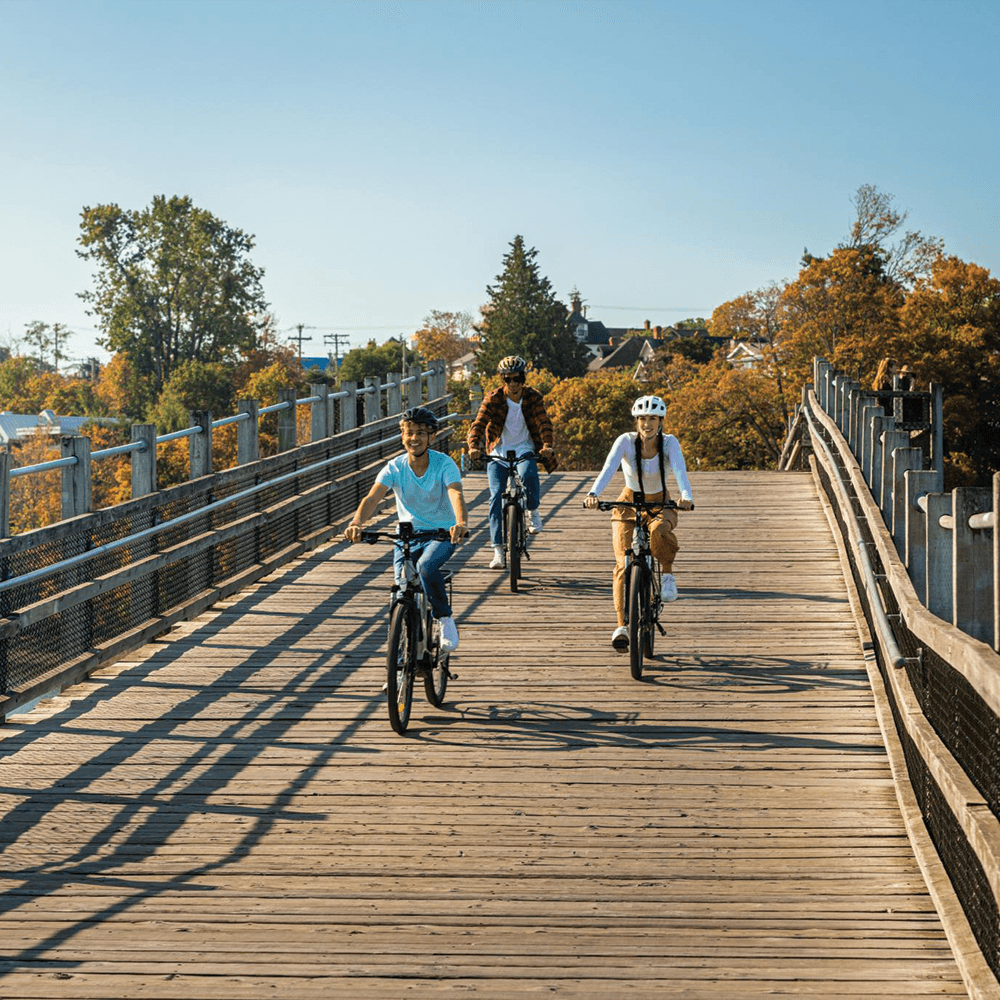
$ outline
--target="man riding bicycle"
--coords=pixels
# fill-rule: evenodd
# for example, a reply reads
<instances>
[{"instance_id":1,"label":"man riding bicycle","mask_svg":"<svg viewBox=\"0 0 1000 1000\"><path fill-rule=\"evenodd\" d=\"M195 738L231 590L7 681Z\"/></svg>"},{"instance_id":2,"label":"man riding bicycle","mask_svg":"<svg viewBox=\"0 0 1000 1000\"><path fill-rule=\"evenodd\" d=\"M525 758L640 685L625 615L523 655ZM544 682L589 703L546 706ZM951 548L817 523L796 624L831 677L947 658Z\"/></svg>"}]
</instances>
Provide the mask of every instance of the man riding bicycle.
<instances>
[{"instance_id":1,"label":"man riding bicycle","mask_svg":"<svg viewBox=\"0 0 1000 1000\"><path fill-rule=\"evenodd\" d=\"M525 385L527 364L523 358L512 354L499 362L498 371L503 381L501 386L488 394L484 399L468 433L467 443L470 459L475 460L482 455L484 437L486 454L503 458L510 449L518 455L536 451L548 472L553 472L557 465L553 444L553 427L546 411L542 393ZM503 545L502 499L509 475L509 469L500 463L490 462L487 470L490 492L489 523L494 555L489 565L491 569L502 569L505 565ZM524 482L527 493L526 508L529 514L529 533L536 534L543 529L538 507L540 490L536 459L532 457L518 463L518 473Z\"/></svg>"},{"instance_id":2,"label":"man riding bicycle","mask_svg":"<svg viewBox=\"0 0 1000 1000\"><path fill-rule=\"evenodd\" d=\"M447 654L458 648L459 638L441 568L467 533L467 515L459 468L448 455L430 449L438 428L438 418L425 406L407 409L400 417L400 430L405 454L390 460L379 472L371 489L359 506L345 532L350 542L361 542L362 524L369 519L387 492L394 491L398 521L411 523L414 529L449 529L450 541L432 540L414 544L410 549L417 557L416 563L421 585L440 628L440 649ZM394 552L394 570L398 579L404 552L398 544Z\"/></svg>"},{"instance_id":3,"label":"man riding bicycle","mask_svg":"<svg viewBox=\"0 0 1000 1000\"><path fill-rule=\"evenodd\" d=\"M631 411L636 423L636 431L623 433L614 443L584 503L586 507L597 508L599 497L620 465L627 485L617 500L632 502L637 492L644 493L649 504L671 499L666 484L667 469L672 472L682 496L676 505L681 509L692 509L693 501L684 458L677 438L663 433L666 404L658 396L643 396L635 400ZM612 645L618 652L627 652L629 644L628 631L625 625L625 598L623 586L627 553L631 547L636 513L628 509L616 509L612 516L612 540L615 557L613 577L613 593L618 625L612 635ZM674 532L677 522L676 510L666 509L650 521L650 542L652 554L662 565L661 599L665 602L677 600L677 588L672 569L678 545Z\"/></svg>"}]
</instances>

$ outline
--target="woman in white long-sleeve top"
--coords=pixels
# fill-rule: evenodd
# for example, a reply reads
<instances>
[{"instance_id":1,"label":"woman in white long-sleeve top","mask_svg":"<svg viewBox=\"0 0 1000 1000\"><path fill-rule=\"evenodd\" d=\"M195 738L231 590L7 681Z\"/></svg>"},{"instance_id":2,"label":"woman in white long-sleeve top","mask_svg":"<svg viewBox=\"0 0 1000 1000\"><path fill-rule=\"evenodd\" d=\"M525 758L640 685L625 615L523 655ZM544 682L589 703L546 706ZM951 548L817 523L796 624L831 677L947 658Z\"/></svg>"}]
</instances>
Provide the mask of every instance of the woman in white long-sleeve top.
<instances>
[{"instance_id":1,"label":"woman in white long-sleeve top","mask_svg":"<svg viewBox=\"0 0 1000 1000\"><path fill-rule=\"evenodd\" d=\"M693 501L684 457L676 437L663 433L663 419L667 411L663 400L656 396L644 396L635 400L631 412L636 419L636 431L622 434L614 443L584 503L588 507L597 507L599 494L604 490L619 467L623 470L626 486L617 500L632 502L636 492L643 492L650 503L671 498L666 483L667 471L672 473L681 495L677 502L679 509L692 509ZM612 514L612 537L615 559L613 575L613 592L618 624L612 635L612 644L617 651L624 652L628 649L628 631L624 624L625 597L623 588L626 554L631 547L636 511L626 508L615 508ZM678 545L674 530L678 519L676 509L664 509L650 524L650 544L653 555L662 565L661 597L665 601L677 600L677 588L672 569Z\"/></svg>"}]
</instances>

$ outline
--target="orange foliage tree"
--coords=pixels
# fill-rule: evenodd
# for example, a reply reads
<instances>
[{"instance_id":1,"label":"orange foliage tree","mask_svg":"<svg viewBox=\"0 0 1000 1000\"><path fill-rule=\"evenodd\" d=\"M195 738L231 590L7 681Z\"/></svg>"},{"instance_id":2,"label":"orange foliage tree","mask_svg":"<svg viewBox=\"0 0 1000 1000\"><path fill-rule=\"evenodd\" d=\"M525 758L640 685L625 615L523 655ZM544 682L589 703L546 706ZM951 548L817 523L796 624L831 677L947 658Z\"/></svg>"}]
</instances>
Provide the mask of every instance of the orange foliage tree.
<instances>
[{"instance_id":1,"label":"orange foliage tree","mask_svg":"<svg viewBox=\"0 0 1000 1000\"><path fill-rule=\"evenodd\" d=\"M944 427L947 489L954 485L989 485L993 471L1000 469L1000 283L986 268L942 254L932 266L930 275L917 281L901 312L901 333L893 351L900 361L910 364L921 383L936 382L944 387Z\"/></svg>"}]
</instances>

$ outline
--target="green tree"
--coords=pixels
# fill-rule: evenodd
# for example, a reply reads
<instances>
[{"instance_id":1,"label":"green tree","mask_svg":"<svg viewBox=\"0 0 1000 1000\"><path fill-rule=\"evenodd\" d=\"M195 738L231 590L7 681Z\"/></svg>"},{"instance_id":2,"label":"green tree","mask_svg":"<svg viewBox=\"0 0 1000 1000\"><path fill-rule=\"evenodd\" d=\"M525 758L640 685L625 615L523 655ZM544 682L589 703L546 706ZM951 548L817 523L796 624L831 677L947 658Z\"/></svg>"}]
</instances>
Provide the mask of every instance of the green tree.
<instances>
[{"instance_id":1,"label":"green tree","mask_svg":"<svg viewBox=\"0 0 1000 1000\"><path fill-rule=\"evenodd\" d=\"M148 414L150 421L156 424L161 433L169 433L189 426L189 415L192 410L209 409L215 418L232 415L234 408L234 370L232 366L217 362L186 361L176 366L157 401Z\"/></svg>"},{"instance_id":2,"label":"green tree","mask_svg":"<svg viewBox=\"0 0 1000 1000\"><path fill-rule=\"evenodd\" d=\"M378 346L374 340L370 340L366 347L353 349L346 354L341 363L339 376L341 380L354 381L360 383L367 377L380 377L388 373L401 371L404 349L407 365L415 363L415 354L411 351L398 339L391 339Z\"/></svg>"},{"instance_id":3,"label":"green tree","mask_svg":"<svg viewBox=\"0 0 1000 1000\"><path fill-rule=\"evenodd\" d=\"M79 256L96 264L95 289L81 293L103 330L102 346L125 353L138 373L151 379L157 396L179 363L235 361L240 352L254 348L266 305L260 282L263 273L247 257L254 244L253 238L194 205L189 197L156 196L148 209L127 211L114 204L83 208Z\"/></svg>"},{"instance_id":4,"label":"green tree","mask_svg":"<svg viewBox=\"0 0 1000 1000\"><path fill-rule=\"evenodd\" d=\"M487 286L489 300L482 310L482 320L476 328L481 338L476 360L479 371L485 374L494 372L500 359L511 354L521 355L536 367L545 369L560 377L583 375L590 357L585 347L577 340L569 323L569 310L556 298L549 280L539 273L536 248L526 249L522 235L516 235L503 259L503 269L492 286Z\"/></svg>"}]
</instances>

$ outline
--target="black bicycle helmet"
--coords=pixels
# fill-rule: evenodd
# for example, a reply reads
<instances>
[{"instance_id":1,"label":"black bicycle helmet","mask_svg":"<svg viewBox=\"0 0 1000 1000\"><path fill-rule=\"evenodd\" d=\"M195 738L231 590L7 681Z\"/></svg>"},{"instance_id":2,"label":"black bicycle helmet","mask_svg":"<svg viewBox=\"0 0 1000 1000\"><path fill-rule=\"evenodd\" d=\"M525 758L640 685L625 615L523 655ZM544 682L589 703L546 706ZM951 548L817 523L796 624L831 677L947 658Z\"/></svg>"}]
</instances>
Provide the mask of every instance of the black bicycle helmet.
<instances>
[{"instance_id":1,"label":"black bicycle helmet","mask_svg":"<svg viewBox=\"0 0 1000 1000\"><path fill-rule=\"evenodd\" d=\"M439 424L438 417L429 409L422 406L406 409L400 416L399 422L413 422L418 424L427 426L433 431L437 431Z\"/></svg>"},{"instance_id":2,"label":"black bicycle helmet","mask_svg":"<svg viewBox=\"0 0 1000 1000\"><path fill-rule=\"evenodd\" d=\"M522 357L515 355L504 357L499 363L497 369L498 373L502 375L509 374L525 373L527 368L527 363Z\"/></svg>"}]
</instances>

